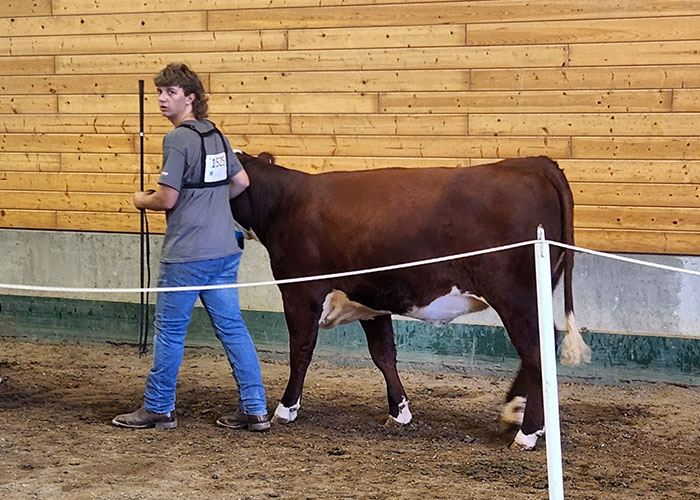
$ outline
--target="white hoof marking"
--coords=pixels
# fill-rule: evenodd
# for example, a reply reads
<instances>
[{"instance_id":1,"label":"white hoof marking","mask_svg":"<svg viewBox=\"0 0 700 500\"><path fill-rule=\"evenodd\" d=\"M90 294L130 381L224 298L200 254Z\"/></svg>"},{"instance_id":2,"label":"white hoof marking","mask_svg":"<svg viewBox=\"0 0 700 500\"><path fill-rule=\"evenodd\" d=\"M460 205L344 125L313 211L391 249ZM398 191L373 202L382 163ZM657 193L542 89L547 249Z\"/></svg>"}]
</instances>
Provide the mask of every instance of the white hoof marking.
<instances>
[{"instance_id":1,"label":"white hoof marking","mask_svg":"<svg viewBox=\"0 0 700 500\"><path fill-rule=\"evenodd\" d=\"M543 429L532 434L526 435L519 429L511 446L511 449L518 449L528 451L534 449L536 445L538 437L544 433Z\"/></svg>"},{"instance_id":2,"label":"white hoof marking","mask_svg":"<svg viewBox=\"0 0 700 500\"><path fill-rule=\"evenodd\" d=\"M273 420L275 423L284 424L290 423L296 420L298 411L300 407L300 398L294 405L290 407L286 407L281 403L279 403L274 413Z\"/></svg>"},{"instance_id":3,"label":"white hoof marking","mask_svg":"<svg viewBox=\"0 0 700 500\"><path fill-rule=\"evenodd\" d=\"M407 425L412 419L412 415L409 409L408 401L404 397L399 405L399 412L397 417L390 416L390 421L392 420L396 423L400 425Z\"/></svg>"}]
</instances>

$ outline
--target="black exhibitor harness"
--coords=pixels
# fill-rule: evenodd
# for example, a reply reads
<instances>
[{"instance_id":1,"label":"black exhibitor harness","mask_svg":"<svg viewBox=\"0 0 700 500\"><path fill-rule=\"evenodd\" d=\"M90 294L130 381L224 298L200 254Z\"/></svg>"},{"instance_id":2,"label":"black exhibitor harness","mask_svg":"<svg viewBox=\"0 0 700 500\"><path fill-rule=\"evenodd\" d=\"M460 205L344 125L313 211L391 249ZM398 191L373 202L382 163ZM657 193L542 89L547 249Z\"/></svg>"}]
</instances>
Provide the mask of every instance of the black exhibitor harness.
<instances>
[{"instance_id":1,"label":"black exhibitor harness","mask_svg":"<svg viewBox=\"0 0 700 500\"><path fill-rule=\"evenodd\" d=\"M223 135L213 123L211 123L213 128L205 132L200 132L195 126L186 123L180 124L177 128L183 127L191 130L197 133L201 139L201 170L199 182L185 182L182 187L185 188L207 188L220 186L228 184L228 149ZM218 135L221 141L223 148L223 152L221 153L207 155L205 144L205 138L214 134Z\"/></svg>"}]
</instances>

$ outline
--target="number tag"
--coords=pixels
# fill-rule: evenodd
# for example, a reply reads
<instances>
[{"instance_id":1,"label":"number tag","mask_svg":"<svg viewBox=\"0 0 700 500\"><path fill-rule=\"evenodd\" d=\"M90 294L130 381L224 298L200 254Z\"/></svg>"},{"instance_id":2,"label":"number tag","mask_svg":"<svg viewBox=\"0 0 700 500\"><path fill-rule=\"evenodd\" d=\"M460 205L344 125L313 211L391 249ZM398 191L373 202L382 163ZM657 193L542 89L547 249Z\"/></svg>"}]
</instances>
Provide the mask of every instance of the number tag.
<instances>
[{"instance_id":1,"label":"number tag","mask_svg":"<svg viewBox=\"0 0 700 500\"><path fill-rule=\"evenodd\" d=\"M226 156L224 152L213 155L206 155L205 162L204 182L208 183L221 181L227 179L227 171Z\"/></svg>"}]
</instances>

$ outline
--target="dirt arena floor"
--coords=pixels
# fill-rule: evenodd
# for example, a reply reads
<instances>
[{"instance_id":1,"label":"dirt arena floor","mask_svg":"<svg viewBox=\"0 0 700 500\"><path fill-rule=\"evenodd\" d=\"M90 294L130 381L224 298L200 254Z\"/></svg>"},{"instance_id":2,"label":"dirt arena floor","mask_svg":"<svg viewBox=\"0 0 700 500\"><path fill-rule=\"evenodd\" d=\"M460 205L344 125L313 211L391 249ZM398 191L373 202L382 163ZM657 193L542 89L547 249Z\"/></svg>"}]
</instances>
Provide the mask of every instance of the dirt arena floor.
<instances>
[{"instance_id":1,"label":"dirt arena floor","mask_svg":"<svg viewBox=\"0 0 700 500\"><path fill-rule=\"evenodd\" d=\"M274 425L268 433L225 430L214 425L217 417L234 409L233 385L225 358L215 348L188 348L180 373L178 392L179 427L172 431L133 431L110 426L113 415L138 408L151 357L137 358L134 347L108 344L51 345L0 338L0 498L6 499L400 499L547 499L546 456L543 440L534 452L515 452L508 449L510 436L500 434L497 419L509 381L504 378L408 371L401 374L413 406L414 422L405 429L385 429L385 387L379 372L370 368L339 368L315 362L308 373L299 421L287 426ZM632 383L610 386L564 382L560 387L566 499L700 499L700 388L658 383ZM286 362L263 362L269 409L274 410L288 377Z\"/></svg>"}]
</instances>

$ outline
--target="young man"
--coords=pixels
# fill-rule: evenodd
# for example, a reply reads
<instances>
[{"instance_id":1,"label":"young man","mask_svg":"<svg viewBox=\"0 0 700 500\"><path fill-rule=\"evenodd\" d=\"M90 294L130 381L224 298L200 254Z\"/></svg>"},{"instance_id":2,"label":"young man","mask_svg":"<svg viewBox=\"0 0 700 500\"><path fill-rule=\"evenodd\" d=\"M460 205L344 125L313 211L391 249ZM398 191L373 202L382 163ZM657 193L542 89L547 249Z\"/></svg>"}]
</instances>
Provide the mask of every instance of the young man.
<instances>
[{"instance_id":1,"label":"young man","mask_svg":"<svg viewBox=\"0 0 700 500\"><path fill-rule=\"evenodd\" d=\"M228 200L244 191L250 183L248 177L226 139L206 117L208 107L202 84L198 76L184 64L171 63L154 78L161 112L176 127L165 136L163 143L163 164L157 190L134 193L134 206L139 209L162 210L166 211L167 227L163 244L158 282L158 287L195 286L235 283L242 250L236 244L234 223ZM235 415L220 417L217 423L225 427L261 431L271 427L267 415L265 395L257 353L241 316L237 288L179 291L159 293L156 307L153 366L147 378L143 406L134 412L116 416L111 423L119 427L171 429L177 426L175 410L175 392L178 370L182 361L186 331L196 299L200 298L210 317L217 336L223 345L239 389L239 408Z\"/></svg>"}]
</instances>

